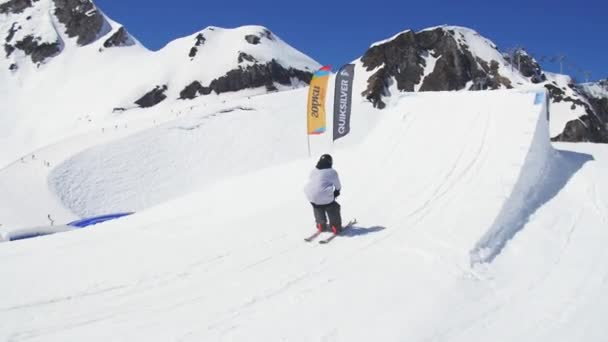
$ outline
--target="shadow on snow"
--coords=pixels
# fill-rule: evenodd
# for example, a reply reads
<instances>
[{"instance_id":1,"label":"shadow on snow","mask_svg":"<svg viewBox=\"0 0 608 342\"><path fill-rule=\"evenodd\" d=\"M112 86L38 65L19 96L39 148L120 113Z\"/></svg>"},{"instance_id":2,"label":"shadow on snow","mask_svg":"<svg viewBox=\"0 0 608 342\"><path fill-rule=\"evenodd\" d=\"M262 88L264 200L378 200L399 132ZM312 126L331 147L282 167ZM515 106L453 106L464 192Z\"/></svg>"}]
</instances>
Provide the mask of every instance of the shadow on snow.
<instances>
[{"instance_id":1,"label":"shadow on snow","mask_svg":"<svg viewBox=\"0 0 608 342\"><path fill-rule=\"evenodd\" d=\"M354 237L361 236L373 233L379 232L385 229L386 229L386 227L380 226L374 226L366 228L367 227L352 226L342 232L341 236L348 237Z\"/></svg>"},{"instance_id":2,"label":"shadow on snow","mask_svg":"<svg viewBox=\"0 0 608 342\"><path fill-rule=\"evenodd\" d=\"M523 206L518 212L513 212L504 220L480 241L471 255L471 263L488 262L492 262L501 252L509 241L520 231L525 227L534 213L557 195L567 184L572 177L588 162L594 160L593 156L587 154L560 150L556 150L556 155L550 162L548 169L539 183L535 184L528 195Z\"/></svg>"}]
</instances>

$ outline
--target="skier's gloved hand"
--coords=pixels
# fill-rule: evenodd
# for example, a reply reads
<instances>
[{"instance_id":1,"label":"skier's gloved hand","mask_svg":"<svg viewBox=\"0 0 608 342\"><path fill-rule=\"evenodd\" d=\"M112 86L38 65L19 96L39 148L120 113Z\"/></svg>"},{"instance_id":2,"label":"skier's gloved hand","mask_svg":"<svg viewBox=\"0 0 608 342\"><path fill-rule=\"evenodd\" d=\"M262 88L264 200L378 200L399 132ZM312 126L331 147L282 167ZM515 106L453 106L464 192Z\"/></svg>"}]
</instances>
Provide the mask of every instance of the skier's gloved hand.
<instances>
[{"instance_id":1,"label":"skier's gloved hand","mask_svg":"<svg viewBox=\"0 0 608 342\"><path fill-rule=\"evenodd\" d=\"M337 198L340 194L340 190L334 190L334 197Z\"/></svg>"}]
</instances>

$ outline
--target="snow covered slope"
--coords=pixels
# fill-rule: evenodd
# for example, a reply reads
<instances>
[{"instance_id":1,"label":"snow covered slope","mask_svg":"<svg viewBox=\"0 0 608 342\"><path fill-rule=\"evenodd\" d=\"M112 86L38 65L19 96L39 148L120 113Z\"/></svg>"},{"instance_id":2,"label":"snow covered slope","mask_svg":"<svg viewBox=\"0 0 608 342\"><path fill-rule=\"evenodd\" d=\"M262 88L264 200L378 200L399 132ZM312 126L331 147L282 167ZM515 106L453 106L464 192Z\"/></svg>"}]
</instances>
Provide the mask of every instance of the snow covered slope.
<instances>
[{"instance_id":1,"label":"snow covered slope","mask_svg":"<svg viewBox=\"0 0 608 342\"><path fill-rule=\"evenodd\" d=\"M37 62L15 50L9 58L17 58L19 69L0 72L2 94L7 101L1 102L0 169L0 236L35 231L54 220L56 227L79 217L118 211L138 211L133 215L81 230L0 245L0 341L144 340L217 341L605 341L608 335L604 321L608 311L608 205L608 154L600 145L550 145L548 119L554 115L542 87L531 87L523 73L514 81L490 42L472 32L453 28L453 33L436 28L421 32L423 52L404 64L397 45L376 44L377 51L356 65L355 92L373 96L354 98L351 134L333 144L329 134L311 137L312 158L307 153L304 107L307 89L296 89L317 64L286 45L263 27L210 28L170 44L158 53L148 51L85 0L76 17L92 20L81 33L57 24L65 14L49 10L77 4L71 0L0 0L0 18L42 24L46 15L50 24L44 43L61 37L61 51ZM345 221L355 217L360 222L327 245L301 241L314 230L312 211L301 190L319 154L331 153L344 186L340 200ZM402 87L419 91L433 86L501 88L492 92L402 92ZM471 61L470 75L449 66L456 50ZM390 39L411 42L412 32ZM522 82L520 89L507 90L509 82ZM209 62L226 73L201 67ZM41 102L31 101L25 94L37 95ZM373 108L382 100L384 109Z\"/></svg>"},{"instance_id":2,"label":"snow covered slope","mask_svg":"<svg viewBox=\"0 0 608 342\"><path fill-rule=\"evenodd\" d=\"M99 195L65 202L86 214L108 205L142 200L139 214L84 230L0 245L2 301L0 335L5 339L58 341L80 339L117 340L284 340L297 341L436 340L465 341L485 339L534 341L547 339L568 341L586 334L586 340L601 341L608 332L599 325L606 309L602 242L608 238L599 227L607 221L604 193L608 185L600 176L608 164L607 156L592 150L597 161L582 153L554 151L549 144L543 93L533 89L524 91L401 94L392 98L383 112L364 102L356 102L351 134L332 147L324 135L312 140L314 156L331 151L345 188L341 197L344 219L357 217L360 223L328 246L304 243L301 239L312 231L312 213L300 190L316 158L307 159L304 116L293 104L304 103L306 91L299 90L232 101L237 110L202 110L129 137L118 138L79 153L65 150L64 161L51 178L58 189L92 189ZM213 131L229 126L235 136L247 136L249 143L272 145L244 149L235 138L232 145ZM481 246L491 248L492 255L480 253L491 264L479 264L471 258ZM162 183L165 190L142 192L135 180L145 184ZM163 149L144 149L153 136L162 142ZM94 156L108 161L109 168L98 169ZM441 143L426 139L431 126ZM184 171L191 189L179 176ZM513 325L523 314L526 323ZM209 146L209 158L199 148ZM268 128L257 135L256 126ZM598 327L589 330L584 321ZM90 179L79 174L97 174ZM61 197L71 198L68 190Z\"/></svg>"},{"instance_id":3,"label":"snow covered slope","mask_svg":"<svg viewBox=\"0 0 608 342\"><path fill-rule=\"evenodd\" d=\"M5 55L0 55L0 168L49 143L90 131L94 122L104 122L108 125L119 116L133 116L133 108L146 108L162 104L168 106L200 96L216 97L220 94L241 91L241 96L295 88L306 85L318 63L290 46L263 26L248 26L232 29L209 27L188 37L176 40L157 52L149 51L128 34L126 29L103 14L91 1L61 0L11 0L0 3L0 32L7 32L4 42Z\"/></svg>"},{"instance_id":4,"label":"snow covered slope","mask_svg":"<svg viewBox=\"0 0 608 342\"><path fill-rule=\"evenodd\" d=\"M584 83L579 86L587 93L596 98L608 98L608 79L604 80L602 80L598 82L590 83Z\"/></svg>"}]
</instances>

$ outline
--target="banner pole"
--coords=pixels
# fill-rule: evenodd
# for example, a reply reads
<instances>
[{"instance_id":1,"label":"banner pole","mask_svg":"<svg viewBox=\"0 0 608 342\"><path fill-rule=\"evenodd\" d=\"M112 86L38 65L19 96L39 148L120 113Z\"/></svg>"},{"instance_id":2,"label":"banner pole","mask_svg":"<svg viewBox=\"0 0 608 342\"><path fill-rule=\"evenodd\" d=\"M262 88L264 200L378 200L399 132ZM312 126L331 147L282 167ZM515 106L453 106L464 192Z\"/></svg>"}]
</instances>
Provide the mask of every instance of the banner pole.
<instances>
[{"instance_id":1,"label":"banner pole","mask_svg":"<svg viewBox=\"0 0 608 342\"><path fill-rule=\"evenodd\" d=\"M310 141L310 136L311 135L307 134L308 150L308 155L310 159L311 156Z\"/></svg>"}]
</instances>

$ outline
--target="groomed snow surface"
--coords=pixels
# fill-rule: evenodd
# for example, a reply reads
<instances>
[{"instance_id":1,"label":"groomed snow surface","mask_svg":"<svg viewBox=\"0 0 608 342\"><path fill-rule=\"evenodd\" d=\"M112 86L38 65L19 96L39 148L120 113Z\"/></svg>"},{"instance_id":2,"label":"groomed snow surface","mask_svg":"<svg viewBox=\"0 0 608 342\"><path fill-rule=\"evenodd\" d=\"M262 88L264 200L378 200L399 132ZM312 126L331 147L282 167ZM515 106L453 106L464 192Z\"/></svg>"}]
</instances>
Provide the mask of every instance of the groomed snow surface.
<instances>
[{"instance_id":1,"label":"groomed snow surface","mask_svg":"<svg viewBox=\"0 0 608 342\"><path fill-rule=\"evenodd\" d=\"M144 127L143 121L130 121L128 129L90 133L42 149L41 154L53 160L52 167L41 167L30 160L0 170L0 185L10 194L0 199L12 226L45 223L46 209L65 219L114 211L138 211L134 215L85 229L39 238L0 244L0 341L545 341L606 341L608 332L604 319L608 313L608 199L608 153L603 145L550 145L544 92L537 90L404 94L392 96L386 109L379 112L361 100L354 101L351 134L332 145L328 134L311 139L312 158L308 158L304 114L306 88L282 93L198 105L181 117L160 121L162 108L154 111L160 122ZM312 211L301 190L319 154L331 152L344 187L340 199L344 220L356 217L359 223L327 246L302 241L314 228ZM27 218L28 208L36 208L39 219ZM27 201L17 190L29 183Z\"/></svg>"}]
</instances>

